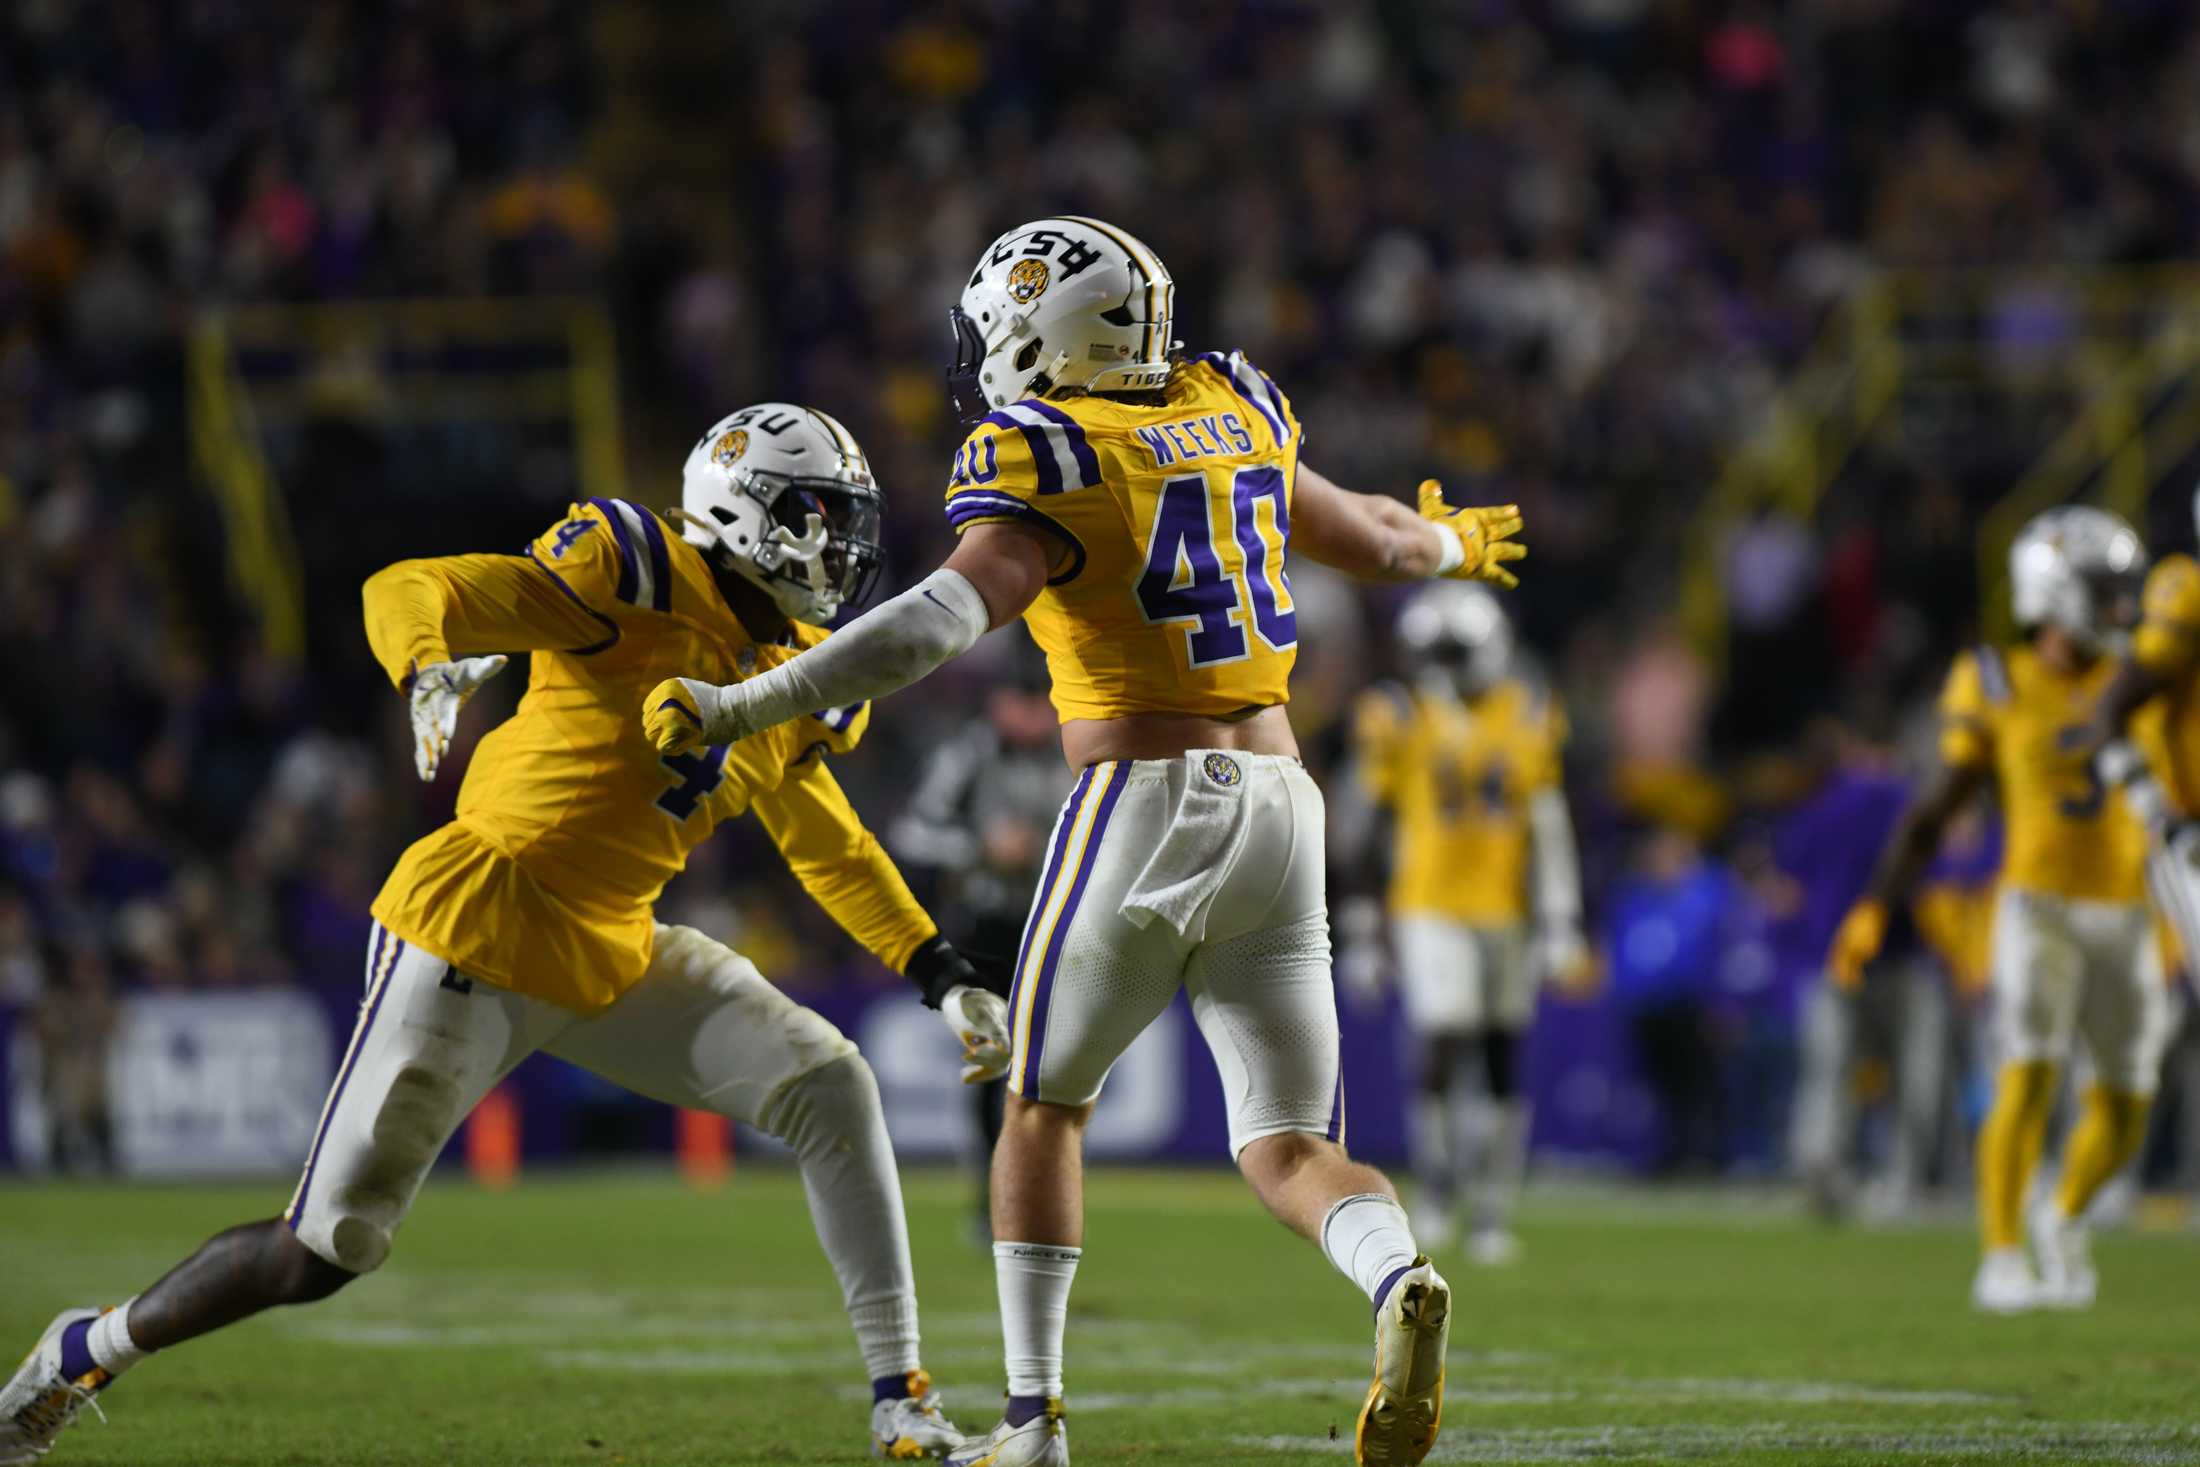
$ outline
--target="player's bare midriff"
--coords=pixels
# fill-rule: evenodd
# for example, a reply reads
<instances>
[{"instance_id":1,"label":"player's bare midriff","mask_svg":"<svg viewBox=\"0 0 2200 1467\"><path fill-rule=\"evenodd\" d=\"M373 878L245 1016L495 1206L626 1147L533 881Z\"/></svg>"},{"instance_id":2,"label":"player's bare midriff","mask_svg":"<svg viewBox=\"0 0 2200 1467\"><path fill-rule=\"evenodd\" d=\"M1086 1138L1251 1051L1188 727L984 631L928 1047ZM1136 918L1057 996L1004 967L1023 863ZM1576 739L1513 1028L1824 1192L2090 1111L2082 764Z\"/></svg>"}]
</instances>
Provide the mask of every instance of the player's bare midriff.
<instances>
[{"instance_id":1,"label":"player's bare midriff","mask_svg":"<svg viewBox=\"0 0 2200 1467\"><path fill-rule=\"evenodd\" d=\"M1297 758L1299 750L1284 706L1274 704L1238 718L1169 714L1135 714L1107 720L1072 720L1061 727L1065 759L1073 770L1110 760L1173 759L1192 749L1217 749Z\"/></svg>"}]
</instances>

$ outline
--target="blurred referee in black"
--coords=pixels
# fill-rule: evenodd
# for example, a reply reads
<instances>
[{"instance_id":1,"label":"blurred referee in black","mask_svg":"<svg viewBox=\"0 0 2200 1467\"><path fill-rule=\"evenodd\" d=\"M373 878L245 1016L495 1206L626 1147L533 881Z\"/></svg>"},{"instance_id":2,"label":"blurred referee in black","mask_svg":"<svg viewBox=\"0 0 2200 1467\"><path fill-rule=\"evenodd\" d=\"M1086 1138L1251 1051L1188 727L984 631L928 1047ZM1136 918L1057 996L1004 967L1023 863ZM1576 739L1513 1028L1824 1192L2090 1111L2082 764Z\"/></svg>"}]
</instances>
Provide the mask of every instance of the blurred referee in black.
<instances>
[{"instance_id":1,"label":"blurred referee in black","mask_svg":"<svg viewBox=\"0 0 2200 1467\"><path fill-rule=\"evenodd\" d=\"M989 693L983 714L969 721L932 751L908 808L888 831L888 846L906 872L929 872L937 888L935 909L958 949L1012 962L1043 865L1049 832L1071 782L1060 748L1058 721L1047 695L1044 665L1035 647L1023 647L1014 679ZM984 1147L975 1158L977 1185L973 1236L990 1246L989 1177L991 1151L1000 1134L1005 1079L977 1087L972 1098Z\"/></svg>"}]
</instances>

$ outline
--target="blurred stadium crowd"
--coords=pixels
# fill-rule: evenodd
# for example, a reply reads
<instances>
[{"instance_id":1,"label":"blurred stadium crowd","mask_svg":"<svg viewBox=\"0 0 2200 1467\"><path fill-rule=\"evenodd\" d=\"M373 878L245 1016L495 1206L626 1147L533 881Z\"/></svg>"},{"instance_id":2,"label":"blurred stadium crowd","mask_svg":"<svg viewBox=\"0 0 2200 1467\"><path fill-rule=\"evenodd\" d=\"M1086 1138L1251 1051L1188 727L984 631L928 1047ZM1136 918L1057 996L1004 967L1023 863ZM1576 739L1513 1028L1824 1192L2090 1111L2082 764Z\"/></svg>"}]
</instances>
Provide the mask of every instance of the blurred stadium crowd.
<instances>
[{"instance_id":1,"label":"blurred stadium crowd","mask_svg":"<svg viewBox=\"0 0 2200 1467\"><path fill-rule=\"evenodd\" d=\"M2176 0L1726 3L1016 4L1012 0L630 5L627 23L673 32L674 83L718 134L714 160L654 170L652 131L606 98L593 41L603 16L581 0L18 2L0 9L0 610L10 631L0 749L0 999L34 1008L55 1084L95 1063L103 1016L124 987L354 983L369 900L391 856L451 801L412 782L397 702L379 687L356 630L356 577L312 576L308 658L269 656L225 587L219 521L192 476L182 360L192 312L237 301L591 294L615 311L637 499L663 504L693 433L743 399L815 401L857 429L893 499L890 582L944 547L935 501L956 436L939 384L946 307L983 242L1015 220L1060 209L1120 218L1156 246L1178 277L1179 327L1193 347L1242 346L1294 396L1317 465L1346 484L1399 491L1434 473L1457 501L1522 503L1533 551L1515 614L1573 713L1570 777L1615 1004L1683 1001L1702 1035L1704 1091L1668 1097L1697 1161L1780 1166L1804 1004L1831 928L1899 789L1899 739L1979 613L1972 526L2015 468L1990 433L1956 469L1880 461L1817 523L1761 516L1720 547L1733 658L1722 674L1679 630L1677 572L1697 501L1838 301L1882 265L2128 263L2189 255L2200 219L2200 21ZM769 973L819 977L856 966L844 942L794 902L763 845L731 833L675 891L675 909L732 933ZM1298 724L1321 763L1338 763L1350 700L1385 663L1393 598L1363 596L1305 569ZM511 545L560 514L572 477L475 458L481 498L448 505L396 483L367 486L401 511L399 554ZM935 713L893 708L844 777L881 830L895 822L915 764L957 731ZM1993 334L2013 352L2055 347L2054 306L2012 301ZM1991 875L1991 832L1950 864L1952 912ZM1976 992L1958 916L1937 946ZM1015 680L1006 650L958 676Z\"/></svg>"}]
</instances>

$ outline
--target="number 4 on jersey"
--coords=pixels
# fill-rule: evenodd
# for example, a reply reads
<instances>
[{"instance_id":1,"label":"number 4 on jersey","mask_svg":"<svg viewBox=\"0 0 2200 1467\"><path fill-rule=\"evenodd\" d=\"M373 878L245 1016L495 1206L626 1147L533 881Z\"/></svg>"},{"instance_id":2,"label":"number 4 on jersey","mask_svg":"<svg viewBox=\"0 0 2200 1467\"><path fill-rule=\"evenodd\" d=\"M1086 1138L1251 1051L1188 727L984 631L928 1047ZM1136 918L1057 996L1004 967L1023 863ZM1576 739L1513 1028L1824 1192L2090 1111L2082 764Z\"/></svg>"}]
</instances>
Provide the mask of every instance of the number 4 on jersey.
<instances>
[{"instance_id":1,"label":"number 4 on jersey","mask_svg":"<svg viewBox=\"0 0 2200 1467\"><path fill-rule=\"evenodd\" d=\"M1190 666L1203 667L1242 660L1250 655L1244 626L1249 617L1264 646L1278 652L1296 645L1296 618L1282 556L1289 539L1289 514L1283 472L1272 465L1243 468L1234 476L1230 501L1231 537L1238 553L1227 567L1214 541L1208 481L1202 473L1171 479L1163 483L1136 592L1144 615L1152 623L1187 622L1186 644ZM1273 543L1259 521L1265 504L1273 523Z\"/></svg>"},{"instance_id":2,"label":"number 4 on jersey","mask_svg":"<svg viewBox=\"0 0 2200 1467\"><path fill-rule=\"evenodd\" d=\"M660 762L681 781L664 791L655 802L656 807L677 820L684 821L694 814L699 805L713 793L724 780L724 767L730 747L726 745L711 745L698 753L661 756Z\"/></svg>"}]
</instances>

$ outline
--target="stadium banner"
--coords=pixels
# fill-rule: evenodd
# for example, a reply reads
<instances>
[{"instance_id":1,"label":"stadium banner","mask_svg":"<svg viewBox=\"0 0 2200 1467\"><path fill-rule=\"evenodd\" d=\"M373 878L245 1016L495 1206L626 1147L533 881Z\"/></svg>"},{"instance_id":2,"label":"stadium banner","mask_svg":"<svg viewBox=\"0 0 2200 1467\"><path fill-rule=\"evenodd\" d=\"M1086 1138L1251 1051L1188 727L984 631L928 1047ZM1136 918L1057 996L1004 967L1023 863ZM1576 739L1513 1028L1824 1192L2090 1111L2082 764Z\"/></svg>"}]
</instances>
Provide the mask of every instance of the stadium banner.
<instances>
[{"instance_id":1,"label":"stadium banner","mask_svg":"<svg viewBox=\"0 0 2200 1467\"><path fill-rule=\"evenodd\" d=\"M140 1176L284 1174L299 1166L357 1011L357 989L344 987L136 996L123 999L108 1074L116 1169ZM1628 1052L1622 1017L1610 1003L1568 1005L1546 998L1529 1051L1537 1152L1596 1169L1639 1167L1654 1148L1658 1118ZM896 1150L908 1162L967 1160L976 1155L976 1118L953 1036L911 991L844 974L836 981L789 987L858 1043L877 1074ZM1089 1129L1090 1155L1117 1161L1227 1165L1227 1120L1219 1078L1185 1000L1180 996L1116 1065ZM671 1147L672 1113L546 1055L522 1063L507 1082L523 1117L523 1151L531 1163L592 1160ZM1405 1094L1415 1072L1415 1048L1394 999L1370 1012L1346 1004L1340 1014L1348 1142L1355 1155L1390 1165L1405 1157ZM0 1007L0 1169L39 1172L53 1164L50 1112L28 1013ZM745 1134L741 1147L769 1152L773 1143Z\"/></svg>"},{"instance_id":2,"label":"stadium banner","mask_svg":"<svg viewBox=\"0 0 2200 1467\"><path fill-rule=\"evenodd\" d=\"M324 1004L303 990L263 989L224 993L133 995L121 1001L108 1062L108 1083L116 1169L126 1175L151 1177L264 1175L294 1171L304 1159L333 1074L335 1032Z\"/></svg>"}]
</instances>

